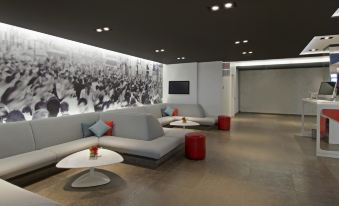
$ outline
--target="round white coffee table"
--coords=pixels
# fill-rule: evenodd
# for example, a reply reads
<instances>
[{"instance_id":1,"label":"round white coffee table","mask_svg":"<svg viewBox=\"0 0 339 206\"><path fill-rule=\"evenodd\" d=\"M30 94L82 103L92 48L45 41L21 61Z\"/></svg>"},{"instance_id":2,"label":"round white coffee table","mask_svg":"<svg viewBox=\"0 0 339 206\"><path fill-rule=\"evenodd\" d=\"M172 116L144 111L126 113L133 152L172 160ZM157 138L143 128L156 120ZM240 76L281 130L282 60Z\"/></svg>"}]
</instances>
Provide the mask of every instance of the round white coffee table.
<instances>
[{"instance_id":1,"label":"round white coffee table","mask_svg":"<svg viewBox=\"0 0 339 206\"><path fill-rule=\"evenodd\" d=\"M89 171L76 179L72 184L72 187L90 187L97 186L109 183L111 181L109 177L102 173L97 171L95 171L95 167L119 163L123 161L123 157L119 154L113 151L99 148L98 153L98 157L94 159L95 158L90 158L90 153L89 149L74 153L66 157L57 163L56 167L61 168L89 168Z\"/></svg>"},{"instance_id":2,"label":"round white coffee table","mask_svg":"<svg viewBox=\"0 0 339 206\"><path fill-rule=\"evenodd\" d=\"M196 122L190 121L186 121L185 123L181 120L177 121L175 121L170 123L171 126L179 126L184 128L184 129L189 126L199 126L200 124Z\"/></svg>"}]
</instances>

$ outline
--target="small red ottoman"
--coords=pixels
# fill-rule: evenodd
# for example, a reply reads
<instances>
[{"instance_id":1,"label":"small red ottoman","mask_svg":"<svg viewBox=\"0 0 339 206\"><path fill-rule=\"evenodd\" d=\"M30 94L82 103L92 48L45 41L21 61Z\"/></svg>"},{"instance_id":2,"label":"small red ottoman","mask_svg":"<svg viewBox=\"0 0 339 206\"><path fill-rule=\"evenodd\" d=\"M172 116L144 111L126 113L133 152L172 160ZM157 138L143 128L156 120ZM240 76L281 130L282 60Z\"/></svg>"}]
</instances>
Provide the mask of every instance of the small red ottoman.
<instances>
[{"instance_id":1,"label":"small red ottoman","mask_svg":"<svg viewBox=\"0 0 339 206\"><path fill-rule=\"evenodd\" d=\"M205 159L205 155L206 151L205 146L205 136L203 133L199 132L193 132L185 135L185 152L186 156L188 159L197 160L201 160Z\"/></svg>"},{"instance_id":2,"label":"small red ottoman","mask_svg":"<svg viewBox=\"0 0 339 206\"><path fill-rule=\"evenodd\" d=\"M226 131L230 130L231 120L232 119L228 116L227 116L222 115L218 116L218 129L221 130L228 130Z\"/></svg>"}]
</instances>

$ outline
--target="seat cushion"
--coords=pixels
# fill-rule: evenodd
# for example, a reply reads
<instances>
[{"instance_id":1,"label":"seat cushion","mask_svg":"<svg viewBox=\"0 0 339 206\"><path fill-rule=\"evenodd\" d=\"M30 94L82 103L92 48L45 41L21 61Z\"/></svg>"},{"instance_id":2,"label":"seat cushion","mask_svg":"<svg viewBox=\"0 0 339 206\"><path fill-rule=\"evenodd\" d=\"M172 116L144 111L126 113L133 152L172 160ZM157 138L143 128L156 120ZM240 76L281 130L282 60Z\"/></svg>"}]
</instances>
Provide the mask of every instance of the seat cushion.
<instances>
[{"instance_id":1,"label":"seat cushion","mask_svg":"<svg viewBox=\"0 0 339 206\"><path fill-rule=\"evenodd\" d=\"M204 125L211 126L216 124L217 120L216 118L212 117L201 117L203 118L195 117L188 117L186 118L190 121L193 121L199 123L199 124Z\"/></svg>"},{"instance_id":2,"label":"seat cushion","mask_svg":"<svg viewBox=\"0 0 339 206\"><path fill-rule=\"evenodd\" d=\"M0 179L0 205L5 206L61 206L61 205L51 200L21 188Z\"/></svg>"},{"instance_id":3,"label":"seat cushion","mask_svg":"<svg viewBox=\"0 0 339 206\"><path fill-rule=\"evenodd\" d=\"M117 137L113 136L113 137L109 136L105 137L105 136L99 139L99 145L113 150L120 153L124 154L128 154L140 156L155 159L159 159L177 147L183 143L179 138L171 137L162 137L155 139L151 141L147 141Z\"/></svg>"},{"instance_id":4,"label":"seat cushion","mask_svg":"<svg viewBox=\"0 0 339 206\"><path fill-rule=\"evenodd\" d=\"M38 150L30 152L1 159L0 160L0 178L5 179L6 179L20 175L41 168L45 166L47 166L56 162L56 155L49 151Z\"/></svg>"},{"instance_id":5,"label":"seat cushion","mask_svg":"<svg viewBox=\"0 0 339 206\"><path fill-rule=\"evenodd\" d=\"M174 128L163 128L164 130L165 135L163 136L168 137L174 137L179 138L182 143L184 143L185 137L186 134L194 132L195 131L190 129Z\"/></svg>"},{"instance_id":6,"label":"seat cushion","mask_svg":"<svg viewBox=\"0 0 339 206\"><path fill-rule=\"evenodd\" d=\"M47 151L52 153L55 154L58 161L67 156L71 154L88 148L92 146L98 145L98 138L96 137L86 137L88 138L84 138L61 144L49 147L43 149L43 151Z\"/></svg>"},{"instance_id":7,"label":"seat cushion","mask_svg":"<svg viewBox=\"0 0 339 206\"><path fill-rule=\"evenodd\" d=\"M19 122L15 123L12 123L0 124L0 143L1 147L0 152L0 159L19 154L29 152L35 150L35 144L33 136L32 130L28 122Z\"/></svg>"},{"instance_id":8,"label":"seat cushion","mask_svg":"<svg viewBox=\"0 0 339 206\"><path fill-rule=\"evenodd\" d=\"M159 122L162 126L167 125L176 120L176 117L171 116L168 116L159 118L158 119Z\"/></svg>"}]
</instances>

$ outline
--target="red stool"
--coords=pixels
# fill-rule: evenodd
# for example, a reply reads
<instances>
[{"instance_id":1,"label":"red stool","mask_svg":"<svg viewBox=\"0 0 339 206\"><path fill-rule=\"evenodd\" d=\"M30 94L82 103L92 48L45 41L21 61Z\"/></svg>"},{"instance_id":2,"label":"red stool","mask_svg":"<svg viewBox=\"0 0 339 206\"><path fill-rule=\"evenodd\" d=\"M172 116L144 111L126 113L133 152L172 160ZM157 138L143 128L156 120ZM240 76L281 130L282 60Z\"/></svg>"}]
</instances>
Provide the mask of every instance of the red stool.
<instances>
[{"instance_id":1,"label":"red stool","mask_svg":"<svg viewBox=\"0 0 339 206\"><path fill-rule=\"evenodd\" d=\"M206 151L205 146L205 136L203 133L199 132L193 132L185 135L185 152L186 156L188 159L197 160L201 160L205 159L205 155Z\"/></svg>"},{"instance_id":2,"label":"red stool","mask_svg":"<svg viewBox=\"0 0 339 206\"><path fill-rule=\"evenodd\" d=\"M227 116L222 115L218 116L218 129L221 130L228 130L226 131L230 130L231 120L232 119L228 116Z\"/></svg>"}]
</instances>

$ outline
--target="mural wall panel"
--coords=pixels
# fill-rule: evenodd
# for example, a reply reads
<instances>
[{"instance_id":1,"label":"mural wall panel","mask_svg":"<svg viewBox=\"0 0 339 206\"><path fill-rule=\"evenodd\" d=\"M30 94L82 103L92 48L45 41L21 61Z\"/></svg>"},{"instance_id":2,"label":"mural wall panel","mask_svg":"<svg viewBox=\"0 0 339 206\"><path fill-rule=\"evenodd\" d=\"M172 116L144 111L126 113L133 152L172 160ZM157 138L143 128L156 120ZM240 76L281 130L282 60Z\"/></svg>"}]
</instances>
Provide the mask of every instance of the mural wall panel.
<instances>
[{"instance_id":1,"label":"mural wall panel","mask_svg":"<svg viewBox=\"0 0 339 206\"><path fill-rule=\"evenodd\" d=\"M115 109L122 107L159 103L162 99L162 64L76 42L0 23L0 101L0 122L9 122L35 119Z\"/></svg>"}]
</instances>

